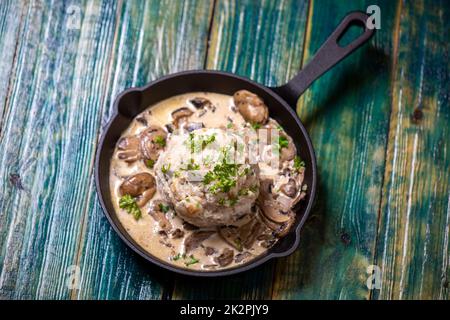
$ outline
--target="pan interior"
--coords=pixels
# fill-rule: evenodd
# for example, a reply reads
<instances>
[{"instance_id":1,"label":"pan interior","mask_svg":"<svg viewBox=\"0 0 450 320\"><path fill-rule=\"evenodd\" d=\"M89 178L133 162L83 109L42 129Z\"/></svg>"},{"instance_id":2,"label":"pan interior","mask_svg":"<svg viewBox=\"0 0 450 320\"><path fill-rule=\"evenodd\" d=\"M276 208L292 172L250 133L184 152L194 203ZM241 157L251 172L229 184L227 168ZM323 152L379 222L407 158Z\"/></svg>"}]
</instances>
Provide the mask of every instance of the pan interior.
<instances>
[{"instance_id":1,"label":"pan interior","mask_svg":"<svg viewBox=\"0 0 450 320\"><path fill-rule=\"evenodd\" d=\"M173 271L194 275L204 274L215 275L222 275L240 272L260 264L272 256L285 255L292 252L298 242L298 232L306 217L314 196L315 180L315 161L313 151L305 129L293 111L284 101L268 88L243 78L222 72L202 71L192 71L165 77L142 88L130 89L121 94L115 102L116 113L106 128L101 141L97 155L96 172L97 187L104 210L113 226L126 243L147 259ZM257 258L244 265L235 268L218 271L202 272L181 270L155 258L137 244L123 228L115 214L109 190L109 172L110 162L116 143L133 118L149 106L173 96L185 93L203 91L231 95L235 92L243 89L250 91L261 97L265 102L269 109L270 116L275 119L294 140L299 154L306 164L305 182L309 190L305 199L296 206L295 211L297 215L295 225L290 233L285 237L279 240L275 246L269 249L268 253Z\"/></svg>"}]
</instances>

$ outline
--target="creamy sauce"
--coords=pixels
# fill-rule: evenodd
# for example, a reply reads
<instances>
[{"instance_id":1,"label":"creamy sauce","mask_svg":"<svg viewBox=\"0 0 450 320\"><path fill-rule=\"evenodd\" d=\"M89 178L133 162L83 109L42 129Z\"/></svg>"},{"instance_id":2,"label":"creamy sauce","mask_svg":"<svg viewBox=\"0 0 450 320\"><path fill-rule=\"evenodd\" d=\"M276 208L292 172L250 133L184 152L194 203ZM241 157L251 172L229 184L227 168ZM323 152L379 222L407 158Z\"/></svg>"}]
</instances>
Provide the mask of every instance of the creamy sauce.
<instances>
[{"instance_id":1,"label":"creamy sauce","mask_svg":"<svg viewBox=\"0 0 450 320\"><path fill-rule=\"evenodd\" d=\"M120 186L126 178L138 173L147 172L156 177L154 168L150 168L145 165L144 161L140 160L128 163L118 158L118 151L116 147L110 167L110 189L115 210L120 222L133 239L143 248L158 259L182 268L209 271L233 267L237 265L244 264L265 253L268 249L261 245L262 241L256 240L250 248L240 251L225 241L219 234L215 233L201 243L201 245L184 255L184 242L187 236L193 232L176 213L172 207L165 214L173 229L178 229L185 234L181 238L175 238L160 231L161 227L149 212L154 209L151 203L162 198L160 192L156 191L152 198L141 209L142 215L138 220L131 214L119 207L119 201L121 197ZM167 124L172 123L172 112L182 107L187 107L194 112L189 118L189 122L202 122L206 128L240 128L248 125L234 105L232 96L214 93L194 92L173 97L150 106L135 118L127 129L123 132L122 137L134 136L142 132L150 125L157 125L165 129ZM217 257L226 248L234 251L234 257L232 262L224 267L217 264ZM212 102L213 109L203 108L198 109L189 102L192 98L205 98ZM287 178L281 177L274 187L285 182ZM268 234L270 230L266 228L260 231L261 235ZM244 224L246 218L242 218Z\"/></svg>"}]
</instances>

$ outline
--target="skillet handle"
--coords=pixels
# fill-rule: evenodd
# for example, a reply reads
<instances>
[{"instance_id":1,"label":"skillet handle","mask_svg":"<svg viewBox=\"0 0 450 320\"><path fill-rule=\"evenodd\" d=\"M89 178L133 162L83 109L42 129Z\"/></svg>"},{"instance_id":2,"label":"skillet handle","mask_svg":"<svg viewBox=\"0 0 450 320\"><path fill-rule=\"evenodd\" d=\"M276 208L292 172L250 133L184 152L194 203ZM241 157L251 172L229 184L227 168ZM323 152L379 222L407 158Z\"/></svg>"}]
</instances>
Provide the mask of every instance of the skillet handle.
<instances>
[{"instance_id":1,"label":"skillet handle","mask_svg":"<svg viewBox=\"0 0 450 320\"><path fill-rule=\"evenodd\" d=\"M358 10L347 15L341 22L335 30L319 49L311 60L297 75L284 85L272 88L279 95L291 106L295 108L297 101L303 92L318 78L332 67L366 42L373 36L375 29L368 29L366 22L369 16ZM360 36L345 47L340 46L338 42L353 24L363 27L364 31Z\"/></svg>"}]
</instances>

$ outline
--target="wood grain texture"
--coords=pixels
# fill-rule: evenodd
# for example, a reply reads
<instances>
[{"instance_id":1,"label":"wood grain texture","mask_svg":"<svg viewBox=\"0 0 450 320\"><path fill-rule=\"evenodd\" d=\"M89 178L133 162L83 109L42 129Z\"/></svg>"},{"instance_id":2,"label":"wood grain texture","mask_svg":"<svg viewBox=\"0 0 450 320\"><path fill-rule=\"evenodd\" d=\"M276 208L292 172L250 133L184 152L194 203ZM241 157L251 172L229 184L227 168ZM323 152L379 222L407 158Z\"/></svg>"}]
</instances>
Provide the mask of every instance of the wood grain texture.
<instances>
[{"instance_id":1,"label":"wood grain texture","mask_svg":"<svg viewBox=\"0 0 450 320\"><path fill-rule=\"evenodd\" d=\"M317 158L319 179L317 200L311 216L304 228L299 249L290 257L278 260L275 274L273 299L369 299L369 291L366 285L366 269L373 259L385 158L386 139L390 112L390 103L387 97L392 69L392 32L396 6L392 1L352 1L351 6L348 2L320 1L313 0L311 4L304 59L306 63L348 12L354 10L365 10L369 4L378 4L382 14L382 28L370 42L335 67L312 85L299 101L298 110L300 117L307 127L314 144Z\"/></svg>"},{"instance_id":2,"label":"wood grain texture","mask_svg":"<svg viewBox=\"0 0 450 320\"><path fill-rule=\"evenodd\" d=\"M2 129L2 121L7 103L8 92L10 88L10 85L14 78L13 72L14 61L18 39L22 18L24 11L24 3L20 1L10 0L0 1L0 56L2 57L0 60L0 68L1 72L0 77L0 136Z\"/></svg>"},{"instance_id":3,"label":"wood grain texture","mask_svg":"<svg viewBox=\"0 0 450 320\"><path fill-rule=\"evenodd\" d=\"M376 264L382 269L382 290L374 290L374 298L385 299L449 299L449 273L450 183L450 109L449 87L450 83L449 48L448 40L450 36L450 9L445 1L404 1L401 7L398 40L398 47L395 58L397 66L393 86L392 110L382 206Z\"/></svg>"},{"instance_id":4,"label":"wood grain texture","mask_svg":"<svg viewBox=\"0 0 450 320\"><path fill-rule=\"evenodd\" d=\"M209 23L212 16L212 1L156 1L125 1L119 11L120 19L113 50L114 59L109 68L108 78L105 79L107 90L102 117L103 125L108 120L111 113L113 100L119 92L129 87L143 85L163 75L189 69L202 69L206 51ZM80 248L79 264L81 268L81 286L79 290L74 290L72 297L80 299L151 299L166 298L170 295L173 284L173 275L140 259L125 246L109 225L98 203L92 178L89 187L89 201L84 211L85 221Z\"/></svg>"},{"instance_id":5,"label":"wood grain texture","mask_svg":"<svg viewBox=\"0 0 450 320\"><path fill-rule=\"evenodd\" d=\"M58 1L31 1L26 3L17 51L15 78L12 85L5 116L5 126L0 142L1 153L0 184L0 230L1 256L0 297L5 298L23 299L42 298L69 298L70 292L66 285L67 269L75 260L92 168L92 162L100 119L98 110L102 99L103 79L114 34L115 14L115 4L109 1L84 3L73 1L71 5L80 9L83 14L79 25L71 24L68 4Z\"/></svg>"},{"instance_id":6,"label":"wood grain texture","mask_svg":"<svg viewBox=\"0 0 450 320\"><path fill-rule=\"evenodd\" d=\"M266 85L282 84L292 77L300 67L308 5L308 1L292 1L288 0L278 1L224 1L218 0L216 5L207 63L208 69L218 69L233 72L250 78ZM222 298L245 299L257 299L270 298L272 293L273 260L263 266L250 271L244 274L218 279L196 279L181 277L176 277L175 288L172 298L177 299L217 299Z\"/></svg>"}]
</instances>

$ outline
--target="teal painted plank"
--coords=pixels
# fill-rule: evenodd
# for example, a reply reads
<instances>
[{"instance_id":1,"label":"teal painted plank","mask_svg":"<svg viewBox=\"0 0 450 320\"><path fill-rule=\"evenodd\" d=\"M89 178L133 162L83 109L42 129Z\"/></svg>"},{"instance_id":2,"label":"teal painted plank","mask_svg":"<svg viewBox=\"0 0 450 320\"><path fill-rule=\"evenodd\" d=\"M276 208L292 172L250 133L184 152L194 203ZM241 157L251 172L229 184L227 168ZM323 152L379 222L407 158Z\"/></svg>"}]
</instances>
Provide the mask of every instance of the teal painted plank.
<instances>
[{"instance_id":1,"label":"teal painted plank","mask_svg":"<svg viewBox=\"0 0 450 320\"><path fill-rule=\"evenodd\" d=\"M13 70L14 60L18 39L19 32L23 14L24 12L24 3L21 1L9 0L0 2L0 55L2 58L0 61L0 68L1 72L0 77L0 136L2 129L2 120L5 113L6 102L9 88L14 79Z\"/></svg>"},{"instance_id":2,"label":"teal painted plank","mask_svg":"<svg viewBox=\"0 0 450 320\"><path fill-rule=\"evenodd\" d=\"M304 58L307 63L317 50L347 13L354 10L365 11L368 5L375 4L381 8L381 28L370 43L353 54L312 85L299 101L298 108L299 114L311 135L317 156L319 181L316 205L303 231L300 247L292 256L278 261L275 276L273 299L369 299L370 292L366 285L367 276L366 269L373 261L385 159L390 109L389 94L392 71L393 34L396 8L396 3L392 1L364 1L312 1Z\"/></svg>"},{"instance_id":3,"label":"teal painted plank","mask_svg":"<svg viewBox=\"0 0 450 320\"><path fill-rule=\"evenodd\" d=\"M206 49L207 39L212 10L212 2L200 0L190 1L133 1L125 2L120 11L120 21L114 46L114 60L109 69L109 76L107 82L107 96L101 122L106 123L112 111L112 104L116 95L125 88L142 85L163 75L188 69L202 68ZM84 213L85 221L78 263L81 269L81 289L73 291L73 298L84 299L156 299L170 296L174 275L145 262L124 245L109 225L98 203L93 180L90 180L89 199Z\"/></svg>"},{"instance_id":4,"label":"teal painted plank","mask_svg":"<svg viewBox=\"0 0 450 320\"><path fill-rule=\"evenodd\" d=\"M207 67L211 69L218 69L233 72L248 77L267 85L283 84L296 73L300 67L308 5L308 1L292 1L288 0L278 1L224 1L218 0L216 6L207 60ZM221 298L246 299L266 299L271 297L274 264L272 260L261 267L239 275L218 279L191 279L177 276L173 295L173 299L217 299Z\"/></svg>"},{"instance_id":5,"label":"teal painted plank","mask_svg":"<svg viewBox=\"0 0 450 320\"><path fill-rule=\"evenodd\" d=\"M404 1L402 5L399 28L398 43L395 58L397 62L393 88L392 110L387 163L380 225L376 264L381 268L381 290L374 290L374 297L380 299L449 299L450 261L449 237L450 223L450 69L449 61L450 9L447 1Z\"/></svg>"},{"instance_id":6,"label":"teal painted plank","mask_svg":"<svg viewBox=\"0 0 450 320\"><path fill-rule=\"evenodd\" d=\"M116 20L116 4L109 1L96 1L82 2L40 1L27 3L15 64L15 80L12 85L5 116L5 126L0 142L1 156L0 181L0 297L17 299L48 298L69 298L71 293L66 283L68 277L67 269L76 259L84 212L87 202L94 153L104 96L104 88L110 59ZM68 5L80 9L81 15L78 26L72 19Z\"/></svg>"}]
</instances>

